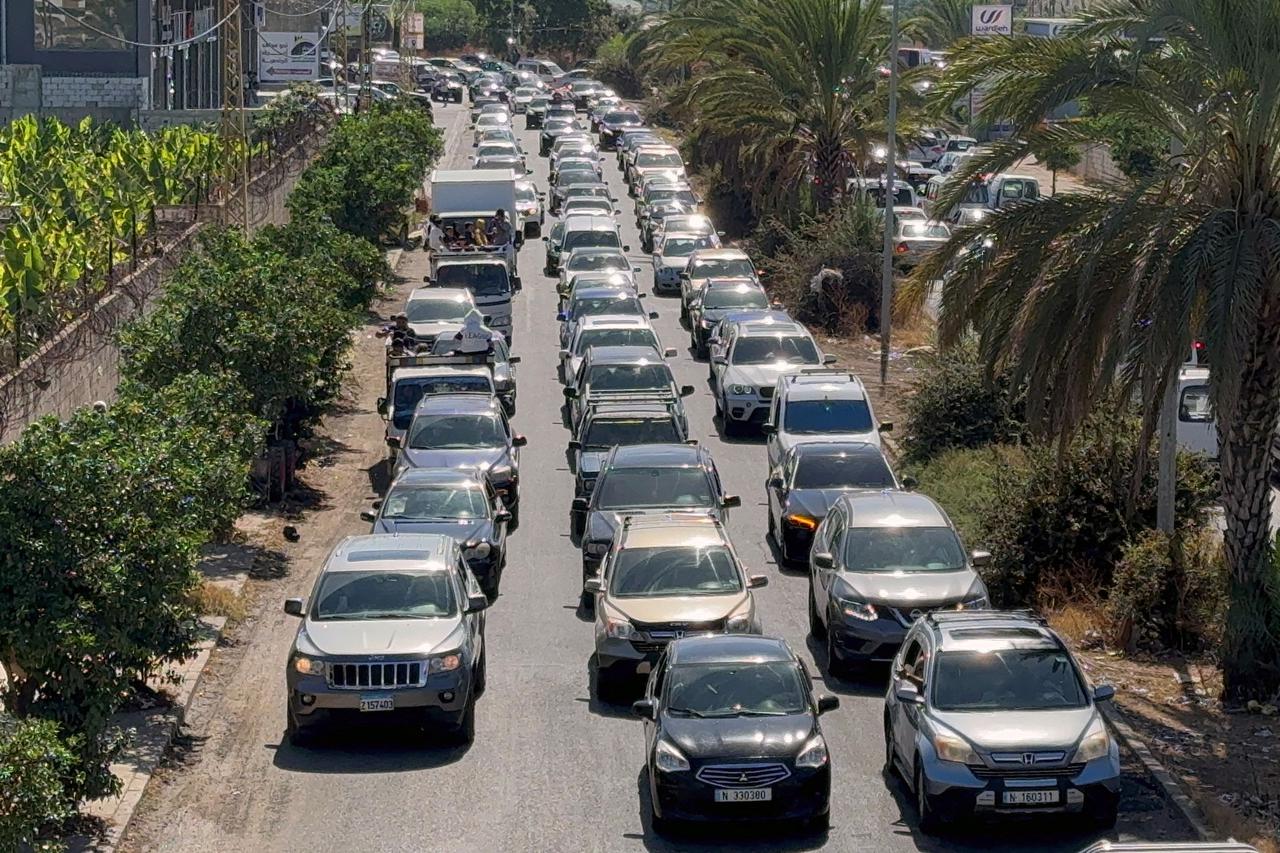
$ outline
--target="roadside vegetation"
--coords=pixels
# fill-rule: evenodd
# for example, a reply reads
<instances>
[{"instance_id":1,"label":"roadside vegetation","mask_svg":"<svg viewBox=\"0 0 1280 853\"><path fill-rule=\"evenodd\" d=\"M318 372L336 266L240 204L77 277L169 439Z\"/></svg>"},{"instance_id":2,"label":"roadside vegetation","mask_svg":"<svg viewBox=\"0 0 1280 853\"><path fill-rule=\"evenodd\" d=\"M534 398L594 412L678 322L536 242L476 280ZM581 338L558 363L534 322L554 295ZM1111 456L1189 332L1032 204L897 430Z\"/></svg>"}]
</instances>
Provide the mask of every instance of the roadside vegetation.
<instances>
[{"instance_id":1,"label":"roadside vegetation","mask_svg":"<svg viewBox=\"0 0 1280 853\"><path fill-rule=\"evenodd\" d=\"M120 332L123 383L115 403L81 409L65 422L45 417L0 453L0 662L8 675L0 723L0 848L11 849L48 840L82 800L114 793L118 783L108 770L123 741L110 719L135 688L191 654L198 637L199 559L203 545L226 533L252 497L249 471L267 442L310 430L339 389L353 327L361 323L387 269L374 239L395 228L423 173L440 151L439 133L412 107L379 107L364 115L343 117L316 163L303 174L301 198L291 199L292 222L248 238L236 231L207 230L173 276L152 312Z\"/></svg>"}]
</instances>

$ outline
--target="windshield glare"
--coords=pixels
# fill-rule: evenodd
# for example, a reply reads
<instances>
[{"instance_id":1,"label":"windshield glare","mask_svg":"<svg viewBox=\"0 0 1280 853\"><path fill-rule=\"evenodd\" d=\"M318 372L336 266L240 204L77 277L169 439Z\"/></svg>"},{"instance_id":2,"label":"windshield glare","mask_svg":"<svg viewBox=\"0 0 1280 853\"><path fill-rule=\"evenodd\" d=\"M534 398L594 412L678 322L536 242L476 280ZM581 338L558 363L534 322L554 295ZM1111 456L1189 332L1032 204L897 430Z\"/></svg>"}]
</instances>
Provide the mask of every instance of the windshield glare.
<instances>
[{"instance_id":1,"label":"windshield glare","mask_svg":"<svg viewBox=\"0 0 1280 853\"><path fill-rule=\"evenodd\" d=\"M669 671L666 704L669 713L685 716L708 717L730 717L744 715L782 715L804 713L809 708L799 669L793 662L771 661L767 662L696 664L674 666Z\"/></svg>"},{"instance_id":2,"label":"windshield glare","mask_svg":"<svg viewBox=\"0 0 1280 853\"><path fill-rule=\"evenodd\" d=\"M966 568L966 560L955 532L949 527L852 527L845 531L844 543L845 568L852 572L903 572L956 571Z\"/></svg>"},{"instance_id":3,"label":"windshield glare","mask_svg":"<svg viewBox=\"0 0 1280 853\"><path fill-rule=\"evenodd\" d=\"M712 507L714 501L708 477L699 467L685 468L625 468L608 471L597 488L595 507L599 509L682 508Z\"/></svg>"},{"instance_id":4,"label":"windshield glare","mask_svg":"<svg viewBox=\"0 0 1280 853\"><path fill-rule=\"evenodd\" d=\"M488 519L488 502L483 490L477 485L463 483L456 485L404 485L393 488L383 503L380 517L384 519L401 520L471 519Z\"/></svg>"},{"instance_id":5,"label":"windshield glare","mask_svg":"<svg viewBox=\"0 0 1280 853\"><path fill-rule=\"evenodd\" d=\"M806 454L798 461L793 480L793 489L890 489L897 488L891 472L884 460L877 455L855 454L838 456L828 455Z\"/></svg>"},{"instance_id":6,"label":"windshield glare","mask_svg":"<svg viewBox=\"0 0 1280 853\"><path fill-rule=\"evenodd\" d=\"M657 349L658 343L651 329L640 327L628 327L630 328L594 329L584 330L579 337L575 350L576 354L581 354L591 347L596 346L648 346Z\"/></svg>"},{"instance_id":7,"label":"windshield glare","mask_svg":"<svg viewBox=\"0 0 1280 853\"><path fill-rule=\"evenodd\" d=\"M445 264L439 266L437 270L436 286L445 287L456 287L468 289L478 296L502 295L510 292L510 281L504 264Z\"/></svg>"},{"instance_id":8,"label":"windshield glare","mask_svg":"<svg viewBox=\"0 0 1280 853\"><path fill-rule=\"evenodd\" d=\"M592 390L617 391L648 390L669 390L673 381L668 366L663 362L647 364L596 365L591 368L587 381Z\"/></svg>"},{"instance_id":9,"label":"windshield glare","mask_svg":"<svg viewBox=\"0 0 1280 853\"><path fill-rule=\"evenodd\" d=\"M671 421L648 418L597 420L590 425L583 443L584 447L604 448L613 446L680 442L674 425Z\"/></svg>"},{"instance_id":10,"label":"windshield glare","mask_svg":"<svg viewBox=\"0 0 1280 853\"><path fill-rule=\"evenodd\" d=\"M636 165L640 167L647 167L652 166L656 167L679 168L684 165L679 155L674 153L654 153L640 152L636 158Z\"/></svg>"},{"instance_id":11,"label":"windshield glare","mask_svg":"<svg viewBox=\"0 0 1280 853\"><path fill-rule=\"evenodd\" d=\"M777 336L740 337L734 345L732 363L741 365L764 364L780 361L798 364L817 364L819 360L816 348L812 340L804 336Z\"/></svg>"},{"instance_id":12,"label":"windshield glare","mask_svg":"<svg viewBox=\"0 0 1280 853\"><path fill-rule=\"evenodd\" d=\"M407 305L405 313L409 323L434 322L461 322L473 306L465 302L448 299L410 301Z\"/></svg>"},{"instance_id":13,"label":"windshield glare","mask_svg":"<svg viewBox=\"0 0 1280 853\"><path fill-rule=\"evenodd\" d=\"M742 308L767 308L769 304L766 294L757 288L751 287L742 288L734 287L727 288L714 288L706 292L702 300L703 307L707 309Z\"/></svg>"},{"instance_id":14,"label":"windshield glare","mask_svg":"<svg viewBox=\"0 0 1280 853\"><path fill-rule=\"evenodd\" d=\"M579 252L571 256L566 265L566 271L578 271L621 270L627 268L627 259L623 256L612 253L583 253Z\"/></svg>"},{"instance_id":15,"label":"windshield glare","mask_svg":"<svg viewBox=\"0 0 1280 853\"><path fill-rule=\"evenodd\" d=\"M722 595L741 592L743 588L741 576L731 553L722 544L708 547L675 546L647 548L627 548L618 552L610 567L609 592L615 598L662 596Z\"/></svg>"},{"instance_id":16,"label":"windshield glare","mask_svg":"<svg viewBox=\"0 0 1280 853\"><path fill-rule=\"evenodd\" d=\"M966 651L943 652L938 655L932 689L932 702L941 711L1030 710L1054 710L1086 707L1088 702L1084 687L1069 657L1064 651L1055 649L1006 649L988 652Z\"/></svg>"},{"instance_id":17,"label":"windshield glare","mask_svg":"<svg viewBox=\"0 0 1280 853\"><path fill-rule=\"evenodd\" d=\"M651 205L660 202L674 202L691 207L695 207L697 203L696 198L691 190L683 189L660 189L651 191L648 201Z\"/></svg>"},{"instance_id":18,"label":"windshield glare","mask_svg":"<svg viewBox=\"0 0 1280 853\"><path fill-rule=\"evenodd\" d=\"M565 240L565 249L570 250L576 248L599 247L620 247L621 243L617 232L610 230L593 230L589 231L578 231L567 234Z\"/></svg>"},{"instance_id":19,"label":"windshield glare","mask_svg":"<svg viewBox=\"0 0 1280 853\"><path fill-rule=\"evenodd\" d=\"M376 571L372 572L337 572L325 574L315 595L311 619L318 620L417 619L452 617L457 614L457 604L452 583L445 571Z\"/></svg>"},{"instance_id":20,"label":"windshield glare","mask_svg":"<svg viewBox=\"0 0 1280 853\"><path fill-rule=\"evenodd\" d=\"M755 269L748 258L737 258L735 259L712 259L696 261L692 268L691 276L695 278L740 277L755 277Z\"/></svg>"},{"instance_id":21,"label":"windshield glare","mask_svg":"<svg viewBox=\"0 0 1280 853\"><path fill-rule=\"evenodd\" d=\"M459 449L497 447L506 444L506 437L498 417L486 414L459 414L455 415L428 415L416 417L412 423L409 447L415 449Z\"/></svg>"},{"instance_id":22,"label":"windshield glare","mask_svg":"<svg viewBox=\"0 0 1280 853\"><path fill-rule=\"evenodd\" d=\"M639 299L633 296L621 296L617 297L595 297L578 300L575 304L573 318L606 314L642 314L643 310Z\"/></svg>"},{"instance_id":23,"label":"windshield glare","mask_svg":"<svg viewBox=\"0 0 1280 853\"><path fill-rule=\"evenodd\" d=\"M872 431L871 411L864 400L825 400L794 401L787 403L784 427L785 432L801 434L842 433L863 433Z\"/></svg>"},{"instance_id":24,"label":"windshield glare","mask_svg":"<svg viewBox=\"0 0 1280 853\"><path fill-rule=\"evenodd\" d=\"M665 240L662 245L661 255L665 257L687 257L699 248L709 248L711 243L708 237L673 237Z\"/></svg>"}]
</instances>

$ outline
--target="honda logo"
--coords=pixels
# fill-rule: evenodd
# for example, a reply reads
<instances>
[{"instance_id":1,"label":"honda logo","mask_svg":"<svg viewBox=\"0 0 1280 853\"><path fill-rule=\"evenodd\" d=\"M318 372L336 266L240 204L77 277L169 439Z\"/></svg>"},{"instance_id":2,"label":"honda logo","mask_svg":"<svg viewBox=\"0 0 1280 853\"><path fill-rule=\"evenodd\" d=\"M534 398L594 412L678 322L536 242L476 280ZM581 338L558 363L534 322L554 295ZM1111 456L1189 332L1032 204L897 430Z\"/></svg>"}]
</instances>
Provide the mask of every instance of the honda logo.
<instances>
[{"instance_id":1,"label":"honda logo","mask_svg":"<svg viewBox=\"0 0 1280 853\"><path fill-rule=\"evenodd\" d=\"M1021 755L1021 763L1024 765L1032 765L1036 763L1036 757L1034 753L1027 752Z\"/></svg>"}]
</instances>

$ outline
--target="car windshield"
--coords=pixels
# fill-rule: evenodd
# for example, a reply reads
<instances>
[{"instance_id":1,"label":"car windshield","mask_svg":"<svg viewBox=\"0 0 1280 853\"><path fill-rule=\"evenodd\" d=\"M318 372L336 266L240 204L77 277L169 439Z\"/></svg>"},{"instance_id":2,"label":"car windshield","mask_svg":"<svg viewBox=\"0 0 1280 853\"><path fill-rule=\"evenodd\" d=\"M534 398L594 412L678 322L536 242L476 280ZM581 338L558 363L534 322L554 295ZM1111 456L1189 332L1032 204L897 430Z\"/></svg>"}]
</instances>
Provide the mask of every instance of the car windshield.
<instances>
[{"instance_id":1,"label":"car windshield","mask_svg":"<svg viewBox=\"0 0 1280 853\"><path fill-rule=\"evenodd\" d=\"M604 314L622 314L627 315L643 313L643 307L637 297L619 293L619 296L582 298L574 303L573 319L585 316L594 316Z\"/></svg>"},{"instance_id":2,"label":"car windshield","mask_svg":"<svg viewBox=\"0 0 1280 853\"><path fill-rule=\"evenodd\" d=\"M315 595L311 618L317 620L423 619L451 617L457 615L457 602L451 577L444 571L344 571L325 574Z\"/></svg>"},{"instance_id":3,"label":"car windshield","mask_svg":"<svg viewBox=\"0 0 1280 853\"><path fill-rule=\"evenodd\" d=\"M639 152L636 157L636 166L641 167L651 167L680 168L684 165L680 155L674 152Z\"/></svg>"},{"instance_id":4,"label":"car windshield","mask_svg":"<svg viewBox=\"0 0 1280 853\"><path fill-rule=\"evenodd\" d=\"M784 424L784 432L799 434L842 433L864 433L873 430L870 410L865 400L831 399L817 400L798 400L787 403Z\"/></svg>"},{"instance_id":5,"label":"car windshield","mask_svg":"<svg viewBox=\"0 0 1280 853\"><path fill-rule=\"evenodd\" d=\"M637 124L641 123L642 119L637 113L629 111L611 111L604 115L603 121L611 124L628 123Z\"/></svg>"},{"instance_id":6,"label":"car windshield","mask_svg":"<svg viewBox=\"0 0 1280 853\"><path fill-rule=\"evenodd\" d=\"M762 336L740 337L735 344L731 363L742 365L765 364L780 361L798 364L817 364L819 359L816 347L810 337L797 335L760 335Z\"/></svg>"},{"instance_id":7,"label":"car windshield","mask_svg":"<svg viewBox=\"0 0 1280 853\"><path fill-rule=\"evenodd\" d=\"M732 555L725 546L717 544L709 546L677 546L638 548L625 548L618 552L610 567L609 593L617 598L669 596L723 595L743 591L743 581Z\"/></svg>"},{"instance_id":8,"label":"car windshield","mask_svg":"<svg viewBox=\"0 0 1280 853\"><path fill-rule=\"evenodd\" d=\"M669 390L673 381L669 367L662 362L643 364L595 365L591 368L587 381L592 390L601 391Z\"/></svg>"},{"instance_id":9,"label":"car windshield","mask_svg":"<svg viewBox=\"0 0 1280 853\"><path fill-rule=\"evenodd\" d=\"M913 221L904 221L899 227L900 236L907 238L950 238L950 230L945 225L932 223Z\"/></svg>"},{"instance_id":10,"label":"car windshield","mask_svg":"<svg viewBox=\"0 0 1280 853\"><path fill-rule=\"evenodd\" d=\"M565 189L565 196L566 200L576 197L579 198L590 197L608 199L609 187L599 184L571 186Z\"/></svg>"},{"instance_id":11,"label":"car windshield","mask_svg":"<svg viewBox=\"0 0 1280 853\"><path fill-rule=\"evenodd\" d=\"M675 202L692 207L696 206L697 200L692 190L686 189L663 188L652 190L647 193L647 201L651 204L662 202Z\"/></svg>"},{"instance_id":12,"label":"car windshield","mask_svg":"<svg viewBox=\"0 0 1280 853\"><path fill-rule=\"evenodd\" d=\"M592 422L582 443L584 447L597 448L606 448L610 446L667 443L678 443L680 440L674 424L669 420L662 420L651 418L634 418L620 419L612 418L605 420L596 420Z\"/></svg>"},{"instance_id":13,"label":"car windshield","mask_svg":"<svg viewBox=\"0 0 1280 853\"><path fill-rule=\"evenodd\" d=\"M703 297L702 304L705 309L748 308L767 308L769 304L767 295L759 288L747 286L715 288L708 290Z\"/></svg>"},{"instance_id":14,"label":"car windshield","mask_svg":"<svg viewBox=\"0 0 1280 853\"><path fill-rule=\"evenodd\" d=\"M520 183L515 185L515 194L517 201L526 202L536 202L538 199L537 190L534 185L527 183Z\"/></svg>"},{"instance_id":15,"label":"car windshield","mask_svg":"<svg viewBox=\"0 0 1280 853\"><path fill-rule=\"evenodd\" d=\"M557 117L546 120L545 131L563 130L574 125L574 119Z\"/></svg>"},{"instance_id":16,"label":"car windshield","mask_svg":"<svg viewBox=\"0 0 1280 853\"><path fill-rule=\"evenodd\" d=\"M565 249L569 249L589 247L620 247L621 243L618 233L613 230L586 230L570 232L565 236Z\"/></svg>"},{"instance_id":17,"label":"car windshield","mask_svg":"<svg viewBox=\"0 0 1280 853\"><path fill-rule=\"evenodd\" d=\"M846 570L856 572L906 572L957 571L966 568L966 560L955 532L949 527L878 527L851 527L845 531L844 553Z\"/></svg>"},{"instance_id":18,"label":"car windshield","mask_svg":"<svg viewBox=\"0 0 1280 853\"><path fill-rule=\"evenodd\" d=\"M498 417L486 414L457 414L453 415L420 415L412 421L409 447L415 449L457 449L498 447L506 444L506 436Z\"/></svg>"},{"instance_id":19,"label":"car windshield","mask_svg":"<svg viewBox=\"0 0 1280 853\"><path fill-rule=\"evenodd\" d=\"M470 264L443 264L438 267L435 285L443 287L455 287L468 289L478 296L492 296L508 294L510 290L510 280L504 263L486 264L474 263Z\"/></svg>"},{"instance_id":20,"label":"car windshield","mask_svg":"<svg viewBox=\"0 0 1280 853\"><path fill-rule=\"evenodd\" d=\"M667 675L666 709L668 713L703 718L763 715L772 716L805 713L809 707L799 668L795 663L786 661L691 664L672 666Z\"/></svg>"},{"instance_id":21,"label":"car windshield","mask_svg":"<svg viewBox=\"0 0 1280 853\"><path fill-rule=\"evenodd\" d=\"M708 477L700 467L650 468L622 468L608 471L597 489L595 508L606 510L630 508L694 508L711 507L715 503Z\"/></svg>"},{"instance_id":22,"label":"car windshield","mask_svg":"<svg viewBox=\"0 0 1280 853\"><path fill-rule=\"evenodd\" d=\"M417 405L425 395L466 392L493 393L493 385L489 375L455 374L402 379L395 383L393 406L393 425L398 429L408 429Z\"/></svg>"},{"instance_id":23,"label":"car windshield","mask_svg":"<svg viewBox=\"0 0 1280 853\"><path fill-rule=\"evenodd\" d=\"M709 234L714 230L710 221L701 215L693 216L681 214L674 216L668 214L665 218L665 227L672 231L684 231Z\"/></svg>"},{"instance_id":24,"label":"car windshield","mask_svg":"<svg viewBox=\"0 0 1280 853\"><path fill-rule=\"evenodd\" d=\"M581 354L593 346L644 346L658 348L658 343L652 330L645 327L628 327L626 328L600 328L583 330L578 339L575 350L576 354Z\"/></svg>"},{"instance_id":25,"label":"car windshield","mask_svg":"<svg viewBox=\"0 0 1280 853\"><path fill-rule=\"evenodd\" d=\"M882 456L870 454L825 454L812 453L802 455L797 463L792 486L796 489L892 489L896 487L891 471Z\"/></svg>"},{"instance_id":26,"label":"car windshield","mask_svg":"<svg viewBox=\"0 0 1280 853\"><path fill-rule=\"evenodd\" d=\"M477 150L477 156L480 158L499 156L519 156L514 145L499 143L489 143L480 146Z\"/></svg>"},{"instance_id":27,"label":"car windshield","mask_svg":"<svg viewBox=\"0 0 1280 853\"><path fill-rule=\"evenodd\" d=\"M1088 707L1088 700L1083 685L1067 653L1059 649L1023 649L984 651L945 651L938 654L932 684L932 699L934 707L942 711L982 711L1052 710Z\"/></svg>"},{"instance_id":28,"label":"car windshield","mask_svg":"<svg viewBox=\"0 0 1280 853\"><path fill-rule=\"evenodd\" d=\"M711 241L707 236L691 237L682 237L672 236L662 242L661 257L675 257L686 258L698 249L711 247Z\"/></svg>"},{"instance_id":29,"label":"car windshield","mask_svg":"<svg viewBox=\"0 0 1280 853\"><path fill-rule=\"evenodd\" d=\"M576 198L566 201L562 208L562 215L568 215L572 213L603 213L608 214L612 213L612 203L604 198Z\"/></svg>"},{"instance_id":30,"label":"car windshield","mask_svg":"<svg viewBox=\"0 0 1280 853\"><path fill-rule=\"evenodd\" d=\"M408 301L405 313L409 323L438 322L460 322L473 307L469 302L453 299L428 299Z\"/></svg>"},{"instance_id":31,"label":"car windshield","mask_svg":"<svg viewBox=\"0 0 1280 853\"><path fill-rule=\"evenodd\" d=\"M396 520L478 519L487 519L489 514L487 498L482 488L474 484L460 483L461 484L403 485L393 487L385 500L381 509L380 518Z\"/></svg>"},{"instance_id":32,"label":"car windshield","mask_svg":"<svg viewBox=\"0 0 1280 853\"><path fill-rule=\"evenodd\" d=\"M579 252L571 256L566 263L565 270L572 271L622 270L627 268L628 262L624 256L613 253L595 253Z\"/></svg>"},{"instance_id":33,"label":"car windshield","mask_svg":"<svg viewBox=\"0 0 1280 853\"><path fill-rule=\"evenodd\" d=\"M720 277L755 277L755 269L749 258L727 258L725 259L708 259L695 261L691 269L691 277L700 279Z\"/></svg>"}]
</instances>

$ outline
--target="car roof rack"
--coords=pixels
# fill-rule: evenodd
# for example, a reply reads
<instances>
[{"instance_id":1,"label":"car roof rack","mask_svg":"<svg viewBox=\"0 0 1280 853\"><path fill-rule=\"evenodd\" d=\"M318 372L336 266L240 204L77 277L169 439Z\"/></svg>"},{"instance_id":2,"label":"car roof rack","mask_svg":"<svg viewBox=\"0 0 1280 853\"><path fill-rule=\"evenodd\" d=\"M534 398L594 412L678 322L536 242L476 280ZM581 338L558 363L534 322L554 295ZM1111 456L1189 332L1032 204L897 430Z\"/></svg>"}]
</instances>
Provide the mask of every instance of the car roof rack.
<instances>
[{"instance_id":1,"label":"car roof rack","mask_svg":"<svg viewBox=\"0 0 1280 853\"><path fill-rule=\"evenodd\" d=\"M1048 627L1048 621L1041 615L1029 609L1020 609L1016 610L936 610L926 613L923 618L933 625L986 621L1018 621L1023 622L1030 621L1042 626Z\"/></svg>"},{"instance_id":2,"label":"car roof rack","mask_svg":"<svg viewBox=\"0 0 1280 853\"><path fill-rule=\"evenodd\" d=\"M782 379L786 382L791 383L800 378L819 377L824 376L834 378L844 376L850 381L860 385L864 384L860 377L851 370L845 368L823 367L806 367L795 373L783 375Z\"/></svg>"}]
</instances>

